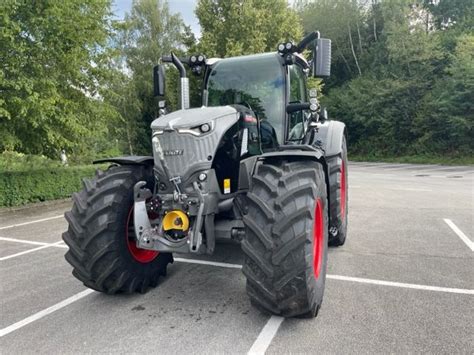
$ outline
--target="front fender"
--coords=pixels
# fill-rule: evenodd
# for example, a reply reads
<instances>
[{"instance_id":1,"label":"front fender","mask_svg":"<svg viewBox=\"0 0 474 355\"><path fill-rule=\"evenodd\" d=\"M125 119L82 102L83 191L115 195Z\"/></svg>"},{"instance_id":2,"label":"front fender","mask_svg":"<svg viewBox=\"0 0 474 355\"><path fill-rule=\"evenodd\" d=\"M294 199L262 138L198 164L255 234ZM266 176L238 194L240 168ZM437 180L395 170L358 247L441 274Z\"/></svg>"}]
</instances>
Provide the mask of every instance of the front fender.
<instances>
[{"instance_id":1,"label":"front fender","mask_svg":"<svg viewBox=\"0 0 474 355\"><path fill-rule=\"evenodd\" d=\"M154 161L152 156L119 156L121 157L104 158L93 161L93 164L110 163L115 163L119 165L145 165L150 166L154 164Z\"/></svg>"},{"instance_id":2,"label":"front fender","mask_svg":"<svg viewBox=\"0 0 474 355\"><path fill-rule=\"evenodd\" d=\"M315 148L308 145L289 145L287 146L280 146L280 150L272 152L268 152L260 155L248 157L240 162L239 177L239 190L245 191L249 189L250 183L250 178L254 173L255 168L257 161L269 159L287 159L310 160L319 161L327 172L327 167L325 158L321 149Z\"/></svg>"}]
</instances>

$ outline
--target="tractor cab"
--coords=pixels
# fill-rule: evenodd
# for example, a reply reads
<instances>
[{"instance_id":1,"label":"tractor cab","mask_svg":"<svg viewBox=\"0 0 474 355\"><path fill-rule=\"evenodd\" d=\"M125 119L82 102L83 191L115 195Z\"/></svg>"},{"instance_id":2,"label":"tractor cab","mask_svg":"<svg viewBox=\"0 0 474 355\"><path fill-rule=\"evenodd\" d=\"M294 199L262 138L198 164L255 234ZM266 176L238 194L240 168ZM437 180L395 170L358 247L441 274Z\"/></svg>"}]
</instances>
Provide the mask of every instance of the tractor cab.
<instances>
[{"instance_id":1,"label":"tractor cab","mask_svg":"<svg viewBox=\"0 0 474 355\"><path fill-rule=\"evenodd\" d=\"M319 121L319 106L316 95L308 95L306 80L311 73L315 78L329 76L331 56L330 40L319 38L319 32L309 33L297 46L291 42L279 44L276 52L242 56L222 59L214 58L207 60L204 55L194 55L188 58L179 58L174 55L162 57L162 63L173 63L181 74L180 97L181 109L189 109L189 85L183 63L190 67L192 73L199 75L204 73L202 103L204 107L216 107L237 105L246 107L254 113L258 122L261 145L260 153L277 149L281 145L301 143L308 131L309 123ZM164 96L164 72L163 65L159 65L154 68L155 96ZM313 42L312 59L309 63L300 53ZM160 107L164 107L163 100Z\"/></svg>"},{"instance_id":2,"label":"tractor cab","mask_svg":"<svg viewBox=\"0 0 474 355\"><path fill-rule=\"evenodd\" d=\"M285 98L287 94L287 73L279 57L275 52L265 54L237 57L219 60L209 67L206 77L205 84L204 106L244 105L254 112L261 125L269 126L267 131L275 135L274 142L279 143L283 142L284 136Z\"/></svg>"},{"instance_id":3,"label":"tractor cab","mask_svg":"<svg viewBox=\"0 0 474 355\"><path fill-rule=\"evenodd\" d=\"M308 75L309 65L304 58L298 56L298 61L293 64L286 64L284 59L278 52L221 59L209 66L205 82L203 106L243 105L251 109L256 115L261 125L262 142L275 141L278 145L301 140L305 132L305 125L311 120L311 113L309 109L304 109L288 113L286 109L288 104L301 104L309 101L306 79ZM263 150L270 150L276 148L271 144L264 145Z\"/></svg>"}]
</instances>

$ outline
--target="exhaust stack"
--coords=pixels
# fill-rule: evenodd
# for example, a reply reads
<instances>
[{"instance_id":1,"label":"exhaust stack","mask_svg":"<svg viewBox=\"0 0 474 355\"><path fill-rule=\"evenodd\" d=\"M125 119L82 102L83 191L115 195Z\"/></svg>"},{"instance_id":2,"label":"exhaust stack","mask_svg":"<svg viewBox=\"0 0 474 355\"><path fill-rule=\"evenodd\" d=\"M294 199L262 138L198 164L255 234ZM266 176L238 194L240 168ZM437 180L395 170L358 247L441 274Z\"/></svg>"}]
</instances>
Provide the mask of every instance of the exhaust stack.
<instances>
[{"instance_id":1,"label":"exhaust stack","mask_svg":"<svg viewBox=\"0 0 474 355\"><path fill-rule=\"evenodd\" d=\"M189 78L186 77L186 71L180 59L173 53L171 53L171 60L180 73L180 83L179 102L181 109L189 109L190 107L189 81Z\"/></svg>"}]
</instances>

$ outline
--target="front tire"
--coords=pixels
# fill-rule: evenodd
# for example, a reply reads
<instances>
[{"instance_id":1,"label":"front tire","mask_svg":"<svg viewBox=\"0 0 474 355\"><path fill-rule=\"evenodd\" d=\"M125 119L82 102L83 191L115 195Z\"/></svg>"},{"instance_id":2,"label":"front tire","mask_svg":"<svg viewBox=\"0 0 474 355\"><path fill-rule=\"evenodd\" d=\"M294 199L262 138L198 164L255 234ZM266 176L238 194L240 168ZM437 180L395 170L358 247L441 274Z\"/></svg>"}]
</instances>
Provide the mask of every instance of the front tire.
<instances>
[{"instance_id":1,"label":"front tire","mask_svg":"<svg viewBox=\"0 0 474 355\"><path fill-rule=\"evenodd\" d=\"M241 245L245 256L243 270L247 280L247 291L252 304L265 311L286 317L302 316L315 318L321 305L324 291L327 265L328 219L326 186L323 166L315 161L300 161L270 162L266 161L258 163L247 197L247 210L243 220L247 231Z\"/></svg>"},{"instance_id":2,"label":"front tire","mask_svg":"<svg viewBox=\"0 0 474 355\"><path fill-rule=\"evenodd\" d=\"M65 256L66 260L73 266L73 275L88 287L98 291L110 294L120 293L146 292L149 287L156 287L159 276L165 276L168 263L173 261L172 255L168 253L162 253L136 248L133 225L133 188L137 181L147 181L147 187L152 189L154 182L151 168L143 166L121 166L111 168L104 173L99 171L94 179L84 179L84 188L81 192L73 194L73 209L64 215L69 224L68 230L63 235L63 239L70 249Z\"/></svg>"}]
</instances>

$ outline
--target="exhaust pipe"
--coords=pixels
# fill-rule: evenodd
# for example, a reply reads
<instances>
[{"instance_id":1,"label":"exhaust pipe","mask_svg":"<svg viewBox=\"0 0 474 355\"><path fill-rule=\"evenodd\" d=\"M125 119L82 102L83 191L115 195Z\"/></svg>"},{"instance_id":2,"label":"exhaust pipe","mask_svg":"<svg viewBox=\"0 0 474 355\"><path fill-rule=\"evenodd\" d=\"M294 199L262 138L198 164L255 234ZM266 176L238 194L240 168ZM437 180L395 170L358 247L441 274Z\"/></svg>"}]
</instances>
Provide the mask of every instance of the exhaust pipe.
<instances>
[{"instance_id":1,"label":"exhaust pipe","mask_svg":"<svg viewBox=\"0 0 474 355\"><path fill-rule=\"evenodd\" d=\"M186 71L180 59L173 53L171 53L171 59L173 63L180 73L180 83L179 102L181 109L189 109L190 105L189 82L189 78L186 77Z\"/></svg>"}]
</instances>

